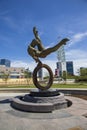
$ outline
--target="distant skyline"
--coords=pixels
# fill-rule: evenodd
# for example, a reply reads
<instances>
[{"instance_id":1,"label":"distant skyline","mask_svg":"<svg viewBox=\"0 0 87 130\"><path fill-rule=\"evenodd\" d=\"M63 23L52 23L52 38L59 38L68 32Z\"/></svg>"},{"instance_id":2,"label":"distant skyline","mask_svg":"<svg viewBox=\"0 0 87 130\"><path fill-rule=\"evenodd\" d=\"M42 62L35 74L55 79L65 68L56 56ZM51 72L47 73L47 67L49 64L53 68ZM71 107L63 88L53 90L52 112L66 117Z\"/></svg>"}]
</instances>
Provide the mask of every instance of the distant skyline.
<instances>
[{"instance_id":1,"label":"distant skyline","mask_svg":"<svg viewBox=\"0 0 87 130\"><path fill-rule=\"evenodd\" d=\"M23 67L28 68L28 66L30 70L33 70L36 65L36 64L32 58L28 55L27 50L28 44L31 43L31 42L34 37L32 29L33 29L33 26L36 26L38 30L41 39L45 47L49 47L53 46L57 43L62 39L68 37L70 40L65 47L65 50L66 60L72 61L74 62L75 74L76 74L78 68L81 67L87 67L87 1L85 0L0 0L0 59L7 59L11 60L12 64L12 66L19 67ZM43 63L45 63L49 65L53 70L53 72L56 67L57 57L57 53L55 52L50 55L44 59L41 59Z\"/></svg>"}]
</instances>

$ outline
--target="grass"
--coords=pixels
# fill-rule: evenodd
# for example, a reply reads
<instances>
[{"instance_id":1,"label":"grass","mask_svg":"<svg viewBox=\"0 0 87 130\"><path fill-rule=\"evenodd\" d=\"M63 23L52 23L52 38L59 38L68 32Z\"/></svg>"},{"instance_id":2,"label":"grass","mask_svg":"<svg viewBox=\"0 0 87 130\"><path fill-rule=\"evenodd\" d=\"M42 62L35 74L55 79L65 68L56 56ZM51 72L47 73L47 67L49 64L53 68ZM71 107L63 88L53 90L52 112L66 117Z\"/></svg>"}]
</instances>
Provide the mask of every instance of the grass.
<instances>
[{"instance_id":1,"label":"grass","mask_svg":"<svg viewBox=\"0 0 87 130\"><path fill-rule=\"evenodd\" d=\"M51 87L56 88L87 88L87 84L53 84L53 86Z\"/></svg>"},{"instance_id":2,"label":"grass","mask_svg":"<svg viewBox=\"0 0 87 130\"><path fill-rule=\"evenodd\" d=\"M53 83L52 88L87 88L87 83L78 83L74 84L54 84ZM22 85L17 86L11 85L13 86L0 86L0 88L37 88L33 85L24 85L26 86Z\"/></svg>"}]
</instances>

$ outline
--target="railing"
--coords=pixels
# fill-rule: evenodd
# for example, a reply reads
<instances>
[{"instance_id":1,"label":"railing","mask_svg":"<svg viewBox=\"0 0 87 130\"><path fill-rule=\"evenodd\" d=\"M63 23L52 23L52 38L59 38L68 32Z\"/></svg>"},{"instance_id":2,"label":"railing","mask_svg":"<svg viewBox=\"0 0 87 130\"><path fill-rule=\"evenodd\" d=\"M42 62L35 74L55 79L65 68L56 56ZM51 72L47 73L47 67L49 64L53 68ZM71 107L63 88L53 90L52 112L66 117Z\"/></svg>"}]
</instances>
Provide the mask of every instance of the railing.
<instances>
[{"instance_id":1,"label":"railing","mask_svg":"<svg viewBox=\"0 0 87 130\"><path fill-rule=\"evenodd\" d=\"M0 86L4 86L7 85L5 86L10 85L28 85L33 84L32 78L24 78L20 79L10 79L6 80L0 79Z\"/></svg>"}]
</instances>

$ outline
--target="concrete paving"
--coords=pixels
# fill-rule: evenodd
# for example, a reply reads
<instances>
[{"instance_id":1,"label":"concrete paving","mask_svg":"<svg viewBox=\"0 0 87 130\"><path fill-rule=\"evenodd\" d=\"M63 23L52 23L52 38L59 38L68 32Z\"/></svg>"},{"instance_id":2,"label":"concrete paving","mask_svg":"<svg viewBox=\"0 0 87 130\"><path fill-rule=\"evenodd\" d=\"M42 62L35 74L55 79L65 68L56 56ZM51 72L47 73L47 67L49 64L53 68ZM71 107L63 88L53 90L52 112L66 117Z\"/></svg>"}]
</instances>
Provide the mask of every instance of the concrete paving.
<instances>
[{"instance_id":1,"label":"concrete paving","mask_svg":"<svg viewBox=\"0 0 87 130\"><path fill-rule=\"evenodd\" d=\"M67 99L73 102L72 106L65 109L56 110L51 113L35 113L25 112L14 109L10 106L11 100L14 97L19 95L23 95L25 93L0 93L0 130L87 130L87 117L86 119L87 111L87 101L79 98L68 96L66 96L66 100Z\"/></svg>"}]
</instances>

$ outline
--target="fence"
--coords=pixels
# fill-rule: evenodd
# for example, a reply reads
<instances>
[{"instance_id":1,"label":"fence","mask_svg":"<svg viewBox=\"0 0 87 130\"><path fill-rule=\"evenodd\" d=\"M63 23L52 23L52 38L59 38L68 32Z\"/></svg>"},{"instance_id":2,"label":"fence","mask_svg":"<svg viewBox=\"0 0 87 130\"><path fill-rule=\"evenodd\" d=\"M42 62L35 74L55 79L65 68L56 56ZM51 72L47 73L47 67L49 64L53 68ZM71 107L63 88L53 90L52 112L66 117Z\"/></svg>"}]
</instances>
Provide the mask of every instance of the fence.
<instances>
[{"instance_id":1,"label":"fence","mask_svg":"<svg viewBox=\"0 0 87 130\"><path fill-rule=\"evenodd\" d=\"M24 78L20 79L11 79L3 80L5 79L0 79L0 86L11 85L29 85L33 84L32 78Z\"/></svg>"}]
</instances>

